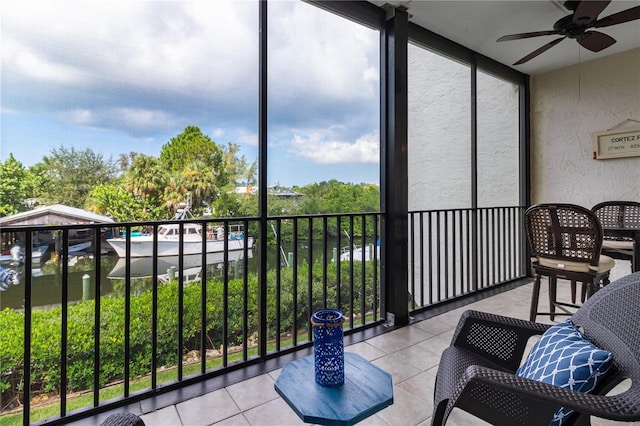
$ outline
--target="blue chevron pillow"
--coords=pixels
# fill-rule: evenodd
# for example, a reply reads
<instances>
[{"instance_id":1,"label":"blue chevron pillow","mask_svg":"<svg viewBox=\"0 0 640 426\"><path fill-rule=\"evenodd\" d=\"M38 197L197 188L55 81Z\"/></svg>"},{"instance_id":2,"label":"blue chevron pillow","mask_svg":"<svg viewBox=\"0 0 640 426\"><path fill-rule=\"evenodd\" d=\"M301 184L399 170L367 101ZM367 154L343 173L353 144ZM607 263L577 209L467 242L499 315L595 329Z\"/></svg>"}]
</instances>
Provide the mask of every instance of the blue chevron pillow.
<instances>
[{"instance_id":1,"label":"blue chevron pillow","mask_svg":"<svg viewBox=\"0 0 640 426\"><path fill-rule=\"evenodd\" d=\"M562 323L550 327L533 346L523 365L516 371L516 375L573 390L587 393L593 390L600 378L604 376L612 364L612 354L595 346L584 337L569 319ZM562 425L574 411L561 406L554 415L551 425L556 426Z\"/></svg>"}]
</instances>

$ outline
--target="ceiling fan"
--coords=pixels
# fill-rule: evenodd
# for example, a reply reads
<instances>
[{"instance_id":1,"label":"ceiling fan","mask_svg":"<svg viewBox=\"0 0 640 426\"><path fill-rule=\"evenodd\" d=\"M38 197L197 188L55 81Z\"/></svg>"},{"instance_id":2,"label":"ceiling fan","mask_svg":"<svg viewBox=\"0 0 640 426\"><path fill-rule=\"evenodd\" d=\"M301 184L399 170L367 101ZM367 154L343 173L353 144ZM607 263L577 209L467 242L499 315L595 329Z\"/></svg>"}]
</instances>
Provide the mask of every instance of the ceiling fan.
<instances>
[{"instance_id":1,"label":"ceiling fan","mask_svg":"<svg viewBox=\"0 0 640 426\"><path fill-rule=\"evenodd\" d=\"M568 37L576 40L583 47L594 52L598 52L614 44L616 40L607 34L589 29L606 27L640 19L640 5L599 19L598 15L607 7L611 0L600 1L584 0L569 0L564 2L564 7L573 13L558 20L553 26L552 30L506 35L499 38L498 42L550 35L559 35L563 36L546 44L517 61L512 65L520 65L536 57Z\"/></svg>"}]
</instances>

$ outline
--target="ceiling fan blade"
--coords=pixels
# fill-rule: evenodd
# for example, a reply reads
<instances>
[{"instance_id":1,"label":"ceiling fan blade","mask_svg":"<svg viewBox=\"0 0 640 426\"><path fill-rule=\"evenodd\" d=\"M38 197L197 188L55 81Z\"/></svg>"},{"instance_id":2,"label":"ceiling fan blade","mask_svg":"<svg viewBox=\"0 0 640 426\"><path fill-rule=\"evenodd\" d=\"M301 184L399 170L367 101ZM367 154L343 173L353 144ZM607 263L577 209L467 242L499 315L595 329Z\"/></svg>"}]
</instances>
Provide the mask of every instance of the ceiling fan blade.
<instances>
[{"instance_id":1,"label":"ceiling fan blade","mask_svg":"<svg viewBox=\"0 0 640 426\"><path fill-rule=\"evenodd\" d=\"M577 38L578 43L585 48L594 52L598 52L616 43L615 39L608 35L600 32L594 31L590 31L583 34L583 35Z\"/></svg>"},{"instance_id":2,"label":"ceiling fan blade","mask_svg":"<svg viewBox=\"0 0 640 426\"><path fill-rule=\"evenodd\" d=\"M595 23L595 28L600 28L618 24L628 22L634 20L640 19L640 5L632 8L616 13L600 19Z\"/></svg>"},{"instance_id":3,"label":"ceiling fan blade","mask_svg":"<svg viewBox=\"0 0 640 426\"><path fill-rule=\"evenodd\" d=\"M530 60L544 52L548 50L566 38L567 37L561 37L550 42L541 47L522 58L512 65L519 65L524 63Z\"/></svg>"},{"instance_id":4,"label":"ceiling fan blade","mask_svg":"<svg viewBox=\"0 0 640 426\"><path fill-rule=\"evenodd\" d=\"M577 24L578 23L585 23L595 21L600 13L608 6L611 0L599 1L583 0L579 2L579 3L573 15L573 22Z\"/></svg>"},{"instance_id":5,"label":"ceiling fan blade","mask_svg":"<svg viewBox=\"0 0 640 426\"><path fill-rule=\"evenodd\" d=\"M559 34L559 32L554 30L546 30L548 31L543 31L523 33L518 34L506 35L501 37L497 40L498 42L529 38L533 37Z\"/></svg>"}]
</instances>

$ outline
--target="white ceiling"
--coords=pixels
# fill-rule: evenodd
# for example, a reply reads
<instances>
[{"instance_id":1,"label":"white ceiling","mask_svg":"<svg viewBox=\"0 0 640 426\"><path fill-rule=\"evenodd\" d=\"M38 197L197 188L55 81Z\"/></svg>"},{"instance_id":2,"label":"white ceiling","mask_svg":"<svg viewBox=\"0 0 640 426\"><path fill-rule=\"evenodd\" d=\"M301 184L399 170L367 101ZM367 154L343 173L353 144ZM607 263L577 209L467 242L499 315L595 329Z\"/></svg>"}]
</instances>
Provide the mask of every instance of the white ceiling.
<instances>
[{"instance_id":1,"label":"white ceiling","mask_svg":"<svg viewBox=\"0 0 640 426\"><path fill-rule=\"evenodd\" d=\"M560 36L555 35L500 42L495 42L500 36L517 33L552 30L554 22L571 13L563 7L563 0L539 0L535 1L515 0L490 1L478 0L464 1L452 0L446 1L424 0L369 0L380 7L386 3L406 6L410 15L410 21L473 50L509 66L524 56ZM597 29L617 39L617 43L596 54L582 47L573 39L567 38L552 48L524 64L512 67L522 72L529 74L537 74L640 47L640 19L614 26ZM640 5L640 0L613 0L599 16L601 18L626 9Z\"/></svg>"}]
</instances>

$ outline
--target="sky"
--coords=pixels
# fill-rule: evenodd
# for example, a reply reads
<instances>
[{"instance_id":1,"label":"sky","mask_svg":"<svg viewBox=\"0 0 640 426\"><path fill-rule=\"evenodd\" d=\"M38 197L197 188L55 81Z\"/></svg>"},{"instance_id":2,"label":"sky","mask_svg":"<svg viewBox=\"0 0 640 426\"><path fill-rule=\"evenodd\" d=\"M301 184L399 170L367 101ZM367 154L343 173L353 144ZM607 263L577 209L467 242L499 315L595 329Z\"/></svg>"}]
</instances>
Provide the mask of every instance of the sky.
<instances>
[{"instance_id":1,"label":"sky","mask_svg":"<svg viewBox=\"0 0 640 426\"><path fill-rule=\"evenodd\" d=\"M258 2L244 0L152 1L148 0L106 1L58 1L2 0L0 19L1 84L0 93L0 161L5 161L11 154L27 168L58 148L90 149L107 159L134 152L158 156L162 146L192 124L221 146L229 142L240 145L240 152L250 163L258 158ZM335 179L354 183L379 183L379 33L300 1L269 1L268 66L268 185L294 186Z\"/></svg>"}]
</instances>

